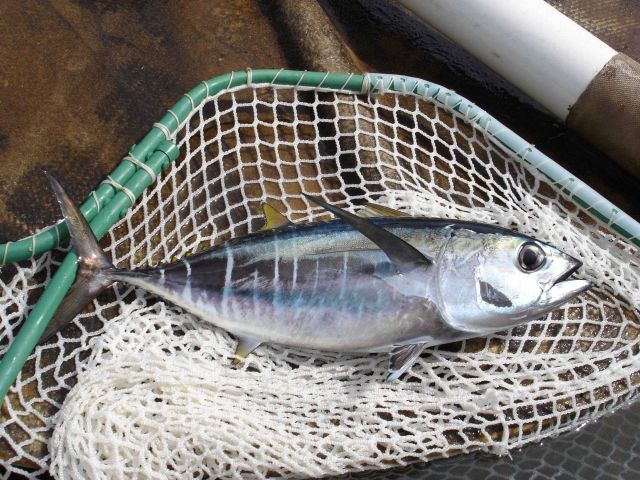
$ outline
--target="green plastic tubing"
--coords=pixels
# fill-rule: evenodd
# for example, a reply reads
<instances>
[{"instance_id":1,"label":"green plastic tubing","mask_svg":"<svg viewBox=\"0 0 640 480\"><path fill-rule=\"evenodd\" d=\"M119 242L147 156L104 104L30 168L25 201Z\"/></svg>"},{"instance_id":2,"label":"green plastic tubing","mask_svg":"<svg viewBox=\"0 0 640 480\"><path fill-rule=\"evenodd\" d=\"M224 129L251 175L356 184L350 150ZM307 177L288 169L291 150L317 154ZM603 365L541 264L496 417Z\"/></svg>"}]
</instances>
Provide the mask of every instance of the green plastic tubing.
<instances>
[{"instance_id":1,"label":"green plastic tubing","mask_svg":"<svg viewBox=\"0 0 640 480\"><path fill-rule=\"evenodd\" d=\"M201 83L182 98L160 121L161 127L154 127L140 142L132 148L130 154L149 167L157 174L177 158L179 154L177 147L165 137L165 131L173 133L188 116L205 98L226 89L260 83L270 83L291 86L360 92L365 78L361 75L277 70L247 70L223 75ZM42 333L74 281L77 269L75 252L71 251L65 258L11 344L0 363L0 405L4 400L7 392L35 347ZM92 196L83 204L81 211L87 218L97 238L101 238L126 212L131 205L131 199L122 191L116 191L111 185L103 184L97 190L98 206ZM68 236L67 228L59 225L17 242L0 246L0 260L11 262L23 260L53 248ZM115 183L122 185L137 198L155 180L144 169L136 166L131 161L123 160L110 176Z\"/></svg>"}]
</instances>

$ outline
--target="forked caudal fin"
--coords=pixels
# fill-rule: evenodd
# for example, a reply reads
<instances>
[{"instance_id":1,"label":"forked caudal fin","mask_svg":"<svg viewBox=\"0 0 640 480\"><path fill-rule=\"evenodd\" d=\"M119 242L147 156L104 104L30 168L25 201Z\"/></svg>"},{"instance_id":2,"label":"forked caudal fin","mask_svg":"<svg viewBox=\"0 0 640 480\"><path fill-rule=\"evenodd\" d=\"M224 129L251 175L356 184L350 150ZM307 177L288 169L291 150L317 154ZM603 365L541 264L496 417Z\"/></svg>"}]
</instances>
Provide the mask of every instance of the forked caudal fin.
<instances>
[{"instance_id":1,"label":"forked caudal fin","mask_svg":"<svg viewBox=\"0 0 640 480\"><path fill-rule=\"evenodd\" d=\"M76 280L41 336L39 343L43 343L60 330L76 316L90 302L105 288L115 281L111 277L114 268L111 262L104 253L85 218L74 204L54 177L45 171L47 177L59 203L65 220L69 230L72 244L78 256L78 271Z\"/></svg>"}]
</instances>

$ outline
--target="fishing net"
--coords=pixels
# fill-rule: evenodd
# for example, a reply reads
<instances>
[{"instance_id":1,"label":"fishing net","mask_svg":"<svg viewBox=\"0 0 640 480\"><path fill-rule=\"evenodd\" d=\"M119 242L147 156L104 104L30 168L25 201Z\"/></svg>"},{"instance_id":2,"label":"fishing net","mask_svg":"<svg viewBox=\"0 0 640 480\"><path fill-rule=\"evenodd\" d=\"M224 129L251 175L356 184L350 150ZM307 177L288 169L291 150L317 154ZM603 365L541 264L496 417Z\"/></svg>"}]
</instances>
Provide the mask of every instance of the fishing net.
<instances>
[{"instance_id":1,"label":"fishing net","mask_svg":"<svg viewBox=\"0 0 640 480\"><path fill-rule=\"evenodd\" d=\"M513 229L546 241L585 262L578 276L593 281L595 288L543 318L502 333L429 349L400 381L385 385L389 358L382 354L342 354L262 345L239 366L233 366L234 337L139 289L117 286L108 290L58 336L31 356L3 406L0 439L5 476L17 471L34 477L49 469L55 478L176 478L315 477L391 467L479 450L500 453L575 428L608 412L632 397L640 380L638 350L640 257L637 250L595 221L536 170L497 144L489 134L441 102L402 94L358 95L262 85L227 90L206 98L172 136L182 153L100 243L119 268L138 268L168 262L256 230L263 225L260 203L266 201L298 223L323 216L300 193L316 194L356 213L364 202L374 202L419 215L480 221ZM3 352L63 257L60 249L34 259L3 267L0 299L1 341Z\"/></svg>"}]
</instances>

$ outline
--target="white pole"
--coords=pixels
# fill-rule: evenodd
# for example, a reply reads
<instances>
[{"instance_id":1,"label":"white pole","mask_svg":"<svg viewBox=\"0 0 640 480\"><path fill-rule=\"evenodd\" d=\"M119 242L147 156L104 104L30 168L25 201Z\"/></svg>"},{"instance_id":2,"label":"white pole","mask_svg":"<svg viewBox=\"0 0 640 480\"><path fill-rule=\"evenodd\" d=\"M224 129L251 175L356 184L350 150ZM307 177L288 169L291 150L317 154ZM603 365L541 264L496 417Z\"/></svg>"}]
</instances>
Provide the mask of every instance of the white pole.
<instances>
[{"instance_id":1,"label":"white pole","mask_svg":"<svg viewBox=\"0 0 640 480\"><path fill-rule=\"evenodd\" d=\"M544 106L561 119L565 121L571 107L596 75L617 52L542 0L397 0L424 21L481 60L491 68Z\"/></svg>"}]
</instances>

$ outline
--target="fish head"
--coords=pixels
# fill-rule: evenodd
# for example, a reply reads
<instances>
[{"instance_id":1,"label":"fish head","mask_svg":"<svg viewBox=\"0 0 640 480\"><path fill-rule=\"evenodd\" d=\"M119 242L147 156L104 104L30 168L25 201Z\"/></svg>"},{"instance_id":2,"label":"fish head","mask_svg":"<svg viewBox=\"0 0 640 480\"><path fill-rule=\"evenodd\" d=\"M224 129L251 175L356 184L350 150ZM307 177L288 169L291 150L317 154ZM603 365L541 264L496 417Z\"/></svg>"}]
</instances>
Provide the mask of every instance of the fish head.
<instances>
[{"instance_id":1,"label":"fish head","mask_svg":"<svg viewBox=\"0 0 640 480\"><path fill-rule=\"evenodd\" d=\"M454 328L477 333L486 333L512 327L542 316L592 287L589 281L569 278L581 267L582 262L552 246L529 237L503 231L480 233L464 229L452 235L442 251L438 265L438 277L439 299L445 314L445 318Z\"/></svg>"}]
</instances>

